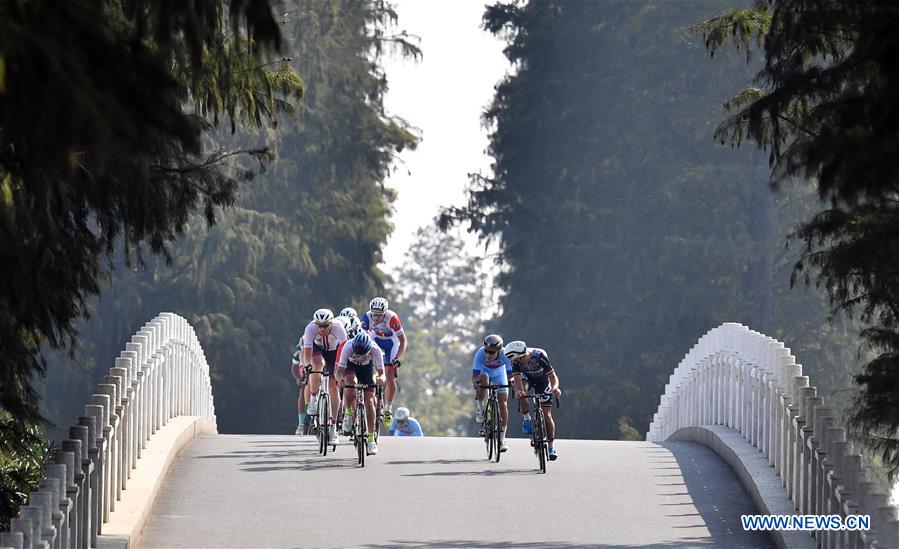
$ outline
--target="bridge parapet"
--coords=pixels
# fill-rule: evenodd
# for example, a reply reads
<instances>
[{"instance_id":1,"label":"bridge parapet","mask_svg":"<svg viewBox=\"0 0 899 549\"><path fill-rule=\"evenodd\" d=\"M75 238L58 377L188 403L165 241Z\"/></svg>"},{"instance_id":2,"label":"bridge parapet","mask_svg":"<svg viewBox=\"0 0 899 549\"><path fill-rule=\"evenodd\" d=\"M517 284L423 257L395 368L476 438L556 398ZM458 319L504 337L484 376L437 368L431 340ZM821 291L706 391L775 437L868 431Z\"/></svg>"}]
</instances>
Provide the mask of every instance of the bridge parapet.
<instances>
[{"instance_id":1,"label":"bridge parapet","mask_svg":"<svg viewBox=\"0 0 899 549\"><path fill-rule=\"evenodd\" d=\"M184 318L172 313L161 313L134 334L84 407L84 414L68 429L68 438L62 441L57 463L50 466L47 475L36 492L29 494L28 505L20 507L19 518L12 519L9 532L0 533L0 548L85 548L97 546L98 539L122 495L151 437L177 415L204 418L214 425L216 419L208 367L204 353L193 329Z\"/></svg>"},{"instance_id":2,"label":"bridge parapet","mask_svg":"<svg viewBox=\"0 0 899 549\"><path fill-rule=\"evenodd\" d=\"M801 514L843 515L866 514L871 516L871 529L866 532L817 531L813 533L820 547L899 547L899 511L879 489L863 459L832 410L817 393L795 358L781 342L736 323L725 323L705 334L689 351L670 377L646 437L648 441L664 441L681 429L709 425L722 425L739 432L747 442L759 450L774 469L795 510Z\"/></svg>"}]
</instances>

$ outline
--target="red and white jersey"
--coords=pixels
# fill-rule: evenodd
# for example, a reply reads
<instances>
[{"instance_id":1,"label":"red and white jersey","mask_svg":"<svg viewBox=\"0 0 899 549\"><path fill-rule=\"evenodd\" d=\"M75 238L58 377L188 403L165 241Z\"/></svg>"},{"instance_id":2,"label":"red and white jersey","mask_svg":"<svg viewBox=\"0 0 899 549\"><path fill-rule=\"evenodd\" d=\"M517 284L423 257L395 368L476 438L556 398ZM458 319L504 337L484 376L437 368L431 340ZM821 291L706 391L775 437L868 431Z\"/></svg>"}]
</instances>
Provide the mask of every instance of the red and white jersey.
<instances>
[{"instance_id":1,"label":"red and white jersey","mask_svg":"<svg viewBox=\"0 0 899 549\"><path fill-rule=\"evenodd\" d=\"M376 345L372 345L368 353L360 355L355 353L351 342L343 345L337 361L337 368L345 368L348 364L361 365L367 365L373 362L376 369L380 372L384 371L383 351Z\"/></svg>"},{"instance_id":2,"label":"red and white jersey","mask_svg":"<svg viewBox=\"0 0 899 549\"><path fill-rule=\"evenodd\" d=\"M384 316L379 322L375 323L371 317L371 312L366 312L363 316L361 322L364 330L368 331L373 338L384 340L393 340L397 345L399 341L398 336L403 335L403 328L400 319L396 313L391 310L387 310Z\"/></svg>"},{"instance_id":3,"label":"red and white jersey","mask_svg":"<svg viewBox=\"0 0 899 549\"><path fill-rule=\"evenodd\" d=\"M310 348L316 346L326 351L331 351L336 350L339 343L343 341L347 340L347 334L340 322L332 319L330 328L325 332L324 336L317 326L314 321L309 322L305 330L302 340L304 348Z\"/></svg>"}]
</instances>

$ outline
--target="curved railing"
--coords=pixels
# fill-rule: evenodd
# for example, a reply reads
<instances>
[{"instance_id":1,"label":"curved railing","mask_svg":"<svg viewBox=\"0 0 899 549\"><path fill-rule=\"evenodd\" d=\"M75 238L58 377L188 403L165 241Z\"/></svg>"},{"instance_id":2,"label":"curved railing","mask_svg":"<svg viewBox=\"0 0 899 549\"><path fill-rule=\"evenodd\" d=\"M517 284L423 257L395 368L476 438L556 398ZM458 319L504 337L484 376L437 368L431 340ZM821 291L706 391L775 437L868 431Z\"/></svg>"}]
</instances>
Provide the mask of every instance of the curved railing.
<instances>
[{"instance_id":1,"label":"curved railing","mask_svg":"<svg viewBox=\"0 0 899 549\"><path fill-rule=\"evenodd\" d=\"M838 419L802 373L802 368L781 342L735 323L725 323L704 335L679 364L670 378L646 437L648 441L664 441L681 429L706 425L723 425L735 430L764 455L779 477L796 511L801 514L842 515L854 514L871 515L871 529L866 532L815 531L818 547L899 547L899 524L896 507L889 504L888 496L880 492L860 454L847 439L845 429L838 425Z\"/></svg>"},{"instance_id":2,"label":"curved railing","mask_svg":"<svg viewBox=\"0 0 899 549\"><path fill-rule=\"evenodd\" d=\"M28 495L28 505L20 507L19 517L11 520L10 532L0 533L0 547L27 548L38 547L79 549L97 546L97 539L127 484L151 436L175 416L198 416L216 422L208 366L193 329L184 318L172 313L162 313L145 325L131 338L84 408L84 413L68 431L68 438L62 441L57 463L49 466L46 478L40 482L40 489Z\"/></svg>"}]
</instances>

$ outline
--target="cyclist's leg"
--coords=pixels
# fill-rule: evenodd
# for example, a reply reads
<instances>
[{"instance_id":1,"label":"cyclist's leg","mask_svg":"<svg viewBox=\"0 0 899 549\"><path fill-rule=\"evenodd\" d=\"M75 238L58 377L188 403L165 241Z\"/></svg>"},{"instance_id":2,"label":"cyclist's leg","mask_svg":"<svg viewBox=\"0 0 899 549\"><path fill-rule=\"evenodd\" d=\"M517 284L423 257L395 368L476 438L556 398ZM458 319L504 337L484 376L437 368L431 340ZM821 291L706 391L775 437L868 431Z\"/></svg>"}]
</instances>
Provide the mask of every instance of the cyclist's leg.
<instances>
[{"instance_id":1,"label":"cyclist's leg","mask_svg":"<svg viewBox=\"0 0 899 549\"><path fill-rule=\"evenodd\" d=\"M386 412L392 412L392 404L396 391L396 369L392 364L398 350L398 346L394 344L393 340L389 339L376 339L375 341L383 351L386 373L385 396L385 406Z\"/></svg>"},{"instance_id":2,"label":"cyclist's leg","mask_svg":"<svg viewBox=\"0 0 899 549\"><path fill-rule=\"evenodd\" d=\"M364 390L364 398L368 431L370 438L374 436L376 418L375 405L376 391L374 386ZM374 365L370 364L363 366L357 366L357 374L360 384L367 385L374 385Z\"/></svg>"},{"instance_id":3,"label":"cyclist's leg","mask_svg":"<svg viewBox=\"0 0 899 549\"><path fill-rule=\"evenodd\" d=\"M340 403L337 384L337 381L334 375L336 351L329 351L324 354L325 364L325 370L329 375L329 386L327 389L330 396L331 406L330 420L332 425L336 425Z\"/></svg>"},{"instance_id":4,"label":"cyclist's leg","mask_svg":"<svg viewBox=\"0 0 899 549\"><path fill-rule=\"evenodd\" d=\"M541 403L541 407L544 413L546 428L547 445L551 455L555 455L554 445L555 431L555 425L552 413L552 403L551 398L546 402ZM555 460L555 457L550 458Z\"/></svg>"},{"instance_id":5,"label":"cyclist's leg","mask_svg":"<svg viewBox=\"0 0 899 549\"><path fill-rule=\"evenodd\" d=\"M508 404L509 388L497 388L497 394L499 406L499 411L503 432L505 432L505 427L508 423ZM497 368L491 372L490 381L491 384L500 385L508 385L509 383L505 369L501 368Z\"/></svg>"},{"instance_id":6,"label":"cyclist's leg","mask_svg":"<svg viewBox=\"0 0 899 549\"><path fill-rule=\"evenodd\" d=\"M305 418L305 390L306 386L305 379L305 373L301 371L302 369L299 365L295 365L292 369L298 389L297 405L298 421L298 425L296 434L301 434L302 428Z\"/></svg>"},{"instance_id":7,"label":"cyclist's leg","mask_svg":"<svg viewBox=\"0 0 899 549\"><path fill-rule=\"evenodd\" d=\"M344 412L350 426L352 426L353 419L353 415L355 411L356 399L356 389L349 387L344 387L344 401L345 405ZM358 383L354 365L348 364L344 376L344 383L347 385L354 385Z\"/></svg>"},{"instance_id":8,"label":"cyclist's leg","mask_svg":"<svg viewBox=\"0 0 899 549\"><path fill-rule=\"evenodd\" d=\"M317 400L321 382L321 373L310 373L309 379L310 393L310 405L306 412L313 414L317 413ZM322 371L325 363L324 358L320 352L314 352L312 361L313 363L313 371L318 372Z\"/></svg>"},{"instance_id":9,"label":"cyclist's leg","mask_svg":"<svg viewBox=\"0 0 899 549\"><path fill-rule=\"evenodd\" d=\"M487 385L490 381L487 372L481 372L476 376L476 381L480 382L482 386L476 389L476 422L481 423L483 416L487 390L483 386Z\"/></svg>"}]
</instances>

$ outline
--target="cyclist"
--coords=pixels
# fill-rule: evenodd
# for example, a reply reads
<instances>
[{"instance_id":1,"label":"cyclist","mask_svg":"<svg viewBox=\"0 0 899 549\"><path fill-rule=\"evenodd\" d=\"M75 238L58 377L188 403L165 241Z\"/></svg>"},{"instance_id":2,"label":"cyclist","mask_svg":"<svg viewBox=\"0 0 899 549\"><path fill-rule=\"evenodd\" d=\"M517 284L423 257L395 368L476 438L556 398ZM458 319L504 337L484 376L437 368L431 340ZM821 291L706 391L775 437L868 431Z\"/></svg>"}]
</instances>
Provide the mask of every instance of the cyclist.
<instances>
[{"instance_id":1,"label":"cyclist","mask_svg":"<svg viewBox=\"0 0 899 549\"><path fill-rule=\"evenodd\" d=\"M352 307L345 307L340 311L339 315L348 318L357 318L358 320L358 315L356 310Z\"/></svg>"},{"instance_id":2,"label":"cyclist","mask_svg":"<svg viewBox=\"0 0 899 549\"><path fill-rule=\"evenodd\" d=\"M512 362L502 353L503 347L503 340L498 334L489 334L483 341L483 346L475 354L472 367L472 381L476 394L476 423L482 423L486 396L486 391L485 387L487 384L506 385L512 372ZM501 425L501 438L500 451L505 452L508 448L505 440L506 428L508 421L508 388L497 389Z\"/></svg>"},{"instance_id":3,"label":"cyclist","mask_svg":"<svg viewBox=\"0 0 899 549\"><path fill-rule=\"evenodd\" d=\"M516 396L521 402L521 408L524 418L522 429L525 434L530 434L531 426L531 419L527 400L522 400L525 395L521 377L523 375L530 386L534 388L535 394L539 395L539 401L544 413L546 424L546 433L548 444L548 456L550 460L556 460L558 456L554 446L555 426L552 414L552 397L561 395L558 378L546 352L542 349L527 347L524 341L512 341L503 348L504 355L512 361L512 378L516 391Z\"/></svg>"},{"instance_id":4,"label":"cyclist","mask_svg":"<svg viewBox=\"0 0 899 549\"><path fill-rule=\"evenodd\" d=\"M355 336L351 342L343 346L340 356L337 362L337 375L347 384L353 385L358 383L373 386L365 390L365 407L368 430L367 453L376 455L378 450L375 438L375 407L374 384L382 385L384 381L384 367L383 354L380 348L374 344L367 332L362 331ZM346 388L344 402L348 405L345 410L345 420L351 427L355 410L351 404L356 402L356 389ZM344 431L351 430L346 428L345 422Z\"/></svg>"},{"instance_id":5,"label":"cyclist","mask_svg":"<svg viewBox=\"0 0 899 549\"><path fill-rule=\"evenodd\" d=\"M303 347L302 360L304 364L311 365L313 371L325 371L330 377L328 389L331 402L331 424L329 428L329 440L331 444L337 444L336 419L339 404L337 382L333 375L333 371L336 359L337 347L339 343L347 339L347 334L340 322L335 319L332 311L328 309L319 309L313 314L313 319L306 327L303 338ZM318 414L318 393L321 381L321 374L312 373L309 378L310 397L306 412L310 415Z\"/></svg>"},{"instance_id":6,"label":"cyclist","mask_svg":"<svg viewBox=\"0 0 899 549\"><path fill-rule=\"evenodd\" d=\"M299 386L297 406L299 422L295 434L298 435L302 434L304 425L306 418L305 407L309 397L308 372L301 366L301 357L303 345L303 338L302 336L295 347L292 359L292 365L291 370L297 386Z\"/></svg>"},{"instance_id":7,"label":"cyclist","mask_svg":"<svg viewBox=\"0 0 899 549\"><path fill-rule=\"evenodd\" d=\"M388 301L382 297L375 297L369 303L370 310L364 314L361 321L363 329L369 332L375 342L383 351L387 374L385 390L385 407L384 422L388 426L392 420L392 402L396 392L396 370L401 364L400 359L404 353L407 342L400 319L394 311L388 309Z\"/></svg>"},{"instance_id":8,"label":"cyclist","mask_svg":"<svg viewBox=\"0 0 899 549\"><path fill-rule=\"evenodd\" d=\"M336 357L340 357L343 347L362 331L361 322L357 316L347 316L341 315L336 318L344 328L347 334L347 339L338 344ZM347 423L345 415L342 429L346 435L351 434L351 422ZM344 383L341 377L336 376L340 396L343 397L343 387Z\"/></svg>"},{"instance_id":9,"label":"cyclist","mask_svg":"<svg viewBox=\"0 0 899 549\"><path fill-rule=\"evenodd\" d=\"M423 434L420 424L417 420L411 417L408 408L404 407L398 407L394 415L393 421L388 431L391 435L398 436L414 436L421 437Z\"/></svg>"}]
</instances>

